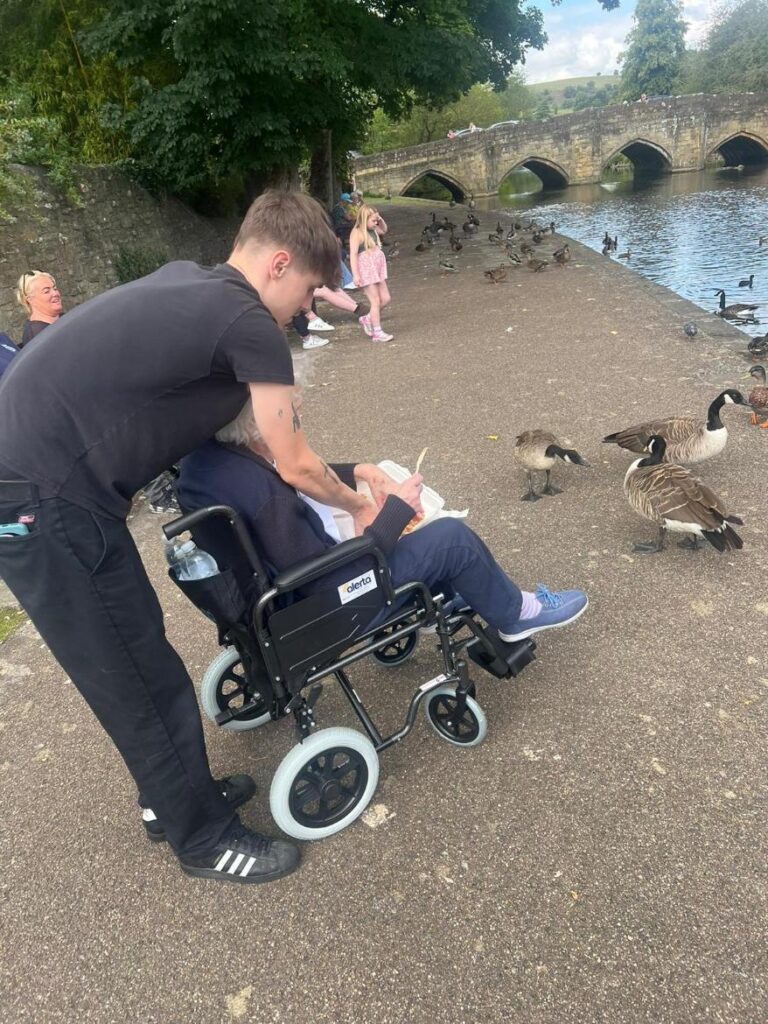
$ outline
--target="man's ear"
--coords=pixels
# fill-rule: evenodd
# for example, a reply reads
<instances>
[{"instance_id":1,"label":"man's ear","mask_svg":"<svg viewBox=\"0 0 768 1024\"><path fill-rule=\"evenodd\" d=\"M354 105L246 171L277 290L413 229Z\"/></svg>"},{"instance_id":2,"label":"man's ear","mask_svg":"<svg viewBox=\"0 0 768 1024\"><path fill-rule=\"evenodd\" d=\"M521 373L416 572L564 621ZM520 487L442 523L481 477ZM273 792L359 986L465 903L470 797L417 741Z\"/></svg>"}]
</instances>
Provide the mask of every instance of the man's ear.
<instances>
[{"instance_id":1,"label":"man's ear","mask_svg":"<svg viewBox=\"0 0 768 1024\"><path fill-rule=\"evenodd\" d=\"M270 259L269 268L270 278L275 279L281 279L292 262L291 254L284 250L277 250L272 255Z\"/></svg>"}]
</instances>

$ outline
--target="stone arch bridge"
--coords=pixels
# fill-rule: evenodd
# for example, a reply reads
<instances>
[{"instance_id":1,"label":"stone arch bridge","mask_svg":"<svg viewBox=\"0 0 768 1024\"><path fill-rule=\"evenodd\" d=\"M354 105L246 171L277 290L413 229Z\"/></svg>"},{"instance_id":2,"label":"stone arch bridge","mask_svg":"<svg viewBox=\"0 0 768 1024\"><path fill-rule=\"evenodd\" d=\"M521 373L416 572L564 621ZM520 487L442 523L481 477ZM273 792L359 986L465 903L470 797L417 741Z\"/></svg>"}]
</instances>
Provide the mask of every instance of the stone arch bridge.
<instances>
[{"instance_id":1,"label":"stone arch bridge","mask_svg":"<svg viewBox=\"0 0 768 1024\"><path fill-rule=\"evenodd\" d=\"M539 176L545 189L562 189L569 185L598 182L607 166L621 153L633 163L637 172L656 173L698 170L719 153L729 166L768 162L768 94L682 96L583 111L536 122L526 122L473 133L451 140L447 139L355 159L355 186L372 195L401 195L426 176L437 180L460 202L472 192L477 197L495 195L508 174L525 166Z\"/></svg>"}]
</instances>

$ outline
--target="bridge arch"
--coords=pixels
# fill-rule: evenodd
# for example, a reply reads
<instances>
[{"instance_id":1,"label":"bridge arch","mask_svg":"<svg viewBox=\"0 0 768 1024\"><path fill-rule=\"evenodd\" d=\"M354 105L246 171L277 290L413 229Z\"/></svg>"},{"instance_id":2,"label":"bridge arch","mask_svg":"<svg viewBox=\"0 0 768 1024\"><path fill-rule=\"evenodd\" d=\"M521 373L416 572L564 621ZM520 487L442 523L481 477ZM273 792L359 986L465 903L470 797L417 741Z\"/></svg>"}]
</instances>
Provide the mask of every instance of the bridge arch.
<instances>
[{"instance_id":1,"label":"bridge arch","mask_svg":"<svg viewBox=\"0 0 768 1024\"><path fill-rule=\"evenodd\" d=\"M419 172L406 183L400 191L400 195L406 195L411 188L422 179L429 178L437 182L450 193L454 200L460 204L470 192L455 178L448 173L430 168Z\"/></svg>"},{"instance_id":2,"label":"bridge arch","mask_svg":"<svg viewBox=\"0 0 768 1024\"><path fill-rule=\"evenodd\" d=\"M673 162L671 155L664 147L647 139L637 138L624 143L613 151L608 158L603 161L601 169L601 174L620 154L629 159L636 171L659 174L668 172L672 170Z\"/></svg>"},{"instance_id":3,"label":"bridge arch","mask_svg":"<svg viewBox=\"0 0 768 1024\"><path fill-rule=\"evenodd\" d=\"M513 172L524 168L534 173L541 180L544 191L565 189L569 183L569 175L562 166L551 160L534 155L529 155L510 168L499 183L498 188L500 188L504 180Z\"/></svg>"},{"instance_id":4,"label":"bridge arch","mask_svg":"<svg viewBox=\"0 0 768 1024\"><path fill-rule=\"evenodd\" d=\"M760 164L768 162L768 143L757 135L743 131L732 134L714 146L710 152L709 157L718 154L722 156L727 166L749 165Z\"/></svg>"}]
</instances>

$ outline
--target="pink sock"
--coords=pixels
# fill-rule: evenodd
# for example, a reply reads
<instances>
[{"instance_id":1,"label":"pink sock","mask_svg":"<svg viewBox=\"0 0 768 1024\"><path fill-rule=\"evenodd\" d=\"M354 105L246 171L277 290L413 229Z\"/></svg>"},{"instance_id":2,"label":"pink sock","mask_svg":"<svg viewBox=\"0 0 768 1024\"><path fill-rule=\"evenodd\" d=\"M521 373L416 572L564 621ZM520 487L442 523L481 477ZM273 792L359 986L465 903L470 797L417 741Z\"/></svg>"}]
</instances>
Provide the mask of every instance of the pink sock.
<instances>
[{"instance_id":1,"label":"pink sock","mask_svg":"<svg viewBox=\"0 0 768 1024\"><path fill-rule=\"evenodd\" d=\"M522 605L520 615L520 620L533 618L540 614L542 610L541 602L537 599L534 593L530 592L522 591Z\"/></svg>"}]
</instances>

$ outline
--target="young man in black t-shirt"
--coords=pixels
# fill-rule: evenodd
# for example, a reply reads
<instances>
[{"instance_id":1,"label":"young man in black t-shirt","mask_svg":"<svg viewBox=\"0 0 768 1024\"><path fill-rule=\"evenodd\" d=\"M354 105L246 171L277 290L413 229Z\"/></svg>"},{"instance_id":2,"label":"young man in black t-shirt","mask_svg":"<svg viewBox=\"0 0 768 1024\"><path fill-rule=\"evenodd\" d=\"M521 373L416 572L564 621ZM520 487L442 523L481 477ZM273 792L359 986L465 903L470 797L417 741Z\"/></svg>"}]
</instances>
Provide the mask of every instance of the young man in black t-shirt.
<instances>
[{"instance_id":1,"label":"young man in black t-shirt","mask_svg":"<svg viewBox=\"0 0 768 1024\"><path fill-rule=\"evenodd\" d=\"M265 193L252 204L227 262L210 270L189 262L173 262L147 277L102 294L55 323L4 373L0 386L0 523L26 527L26 533L0 536L0 573L111 737L137 782L151 838L168 838L187 874L247 883L274 880L296 869L300 857L295 845L262 837L241 825L234 810L254 793L248 775L215 781L210 774L193 686L181 661L165 637L163 616L125 522L134 492L233 420L250 393L258 426L274 452L284 480L319 501L349 510L361 532L378 510L340 481L308 444L291 406L293 375L290 354L281 326L310 303L315 286L338 283L338 244L319 204L295 193Z\"/></svg>"}]
</instances>

